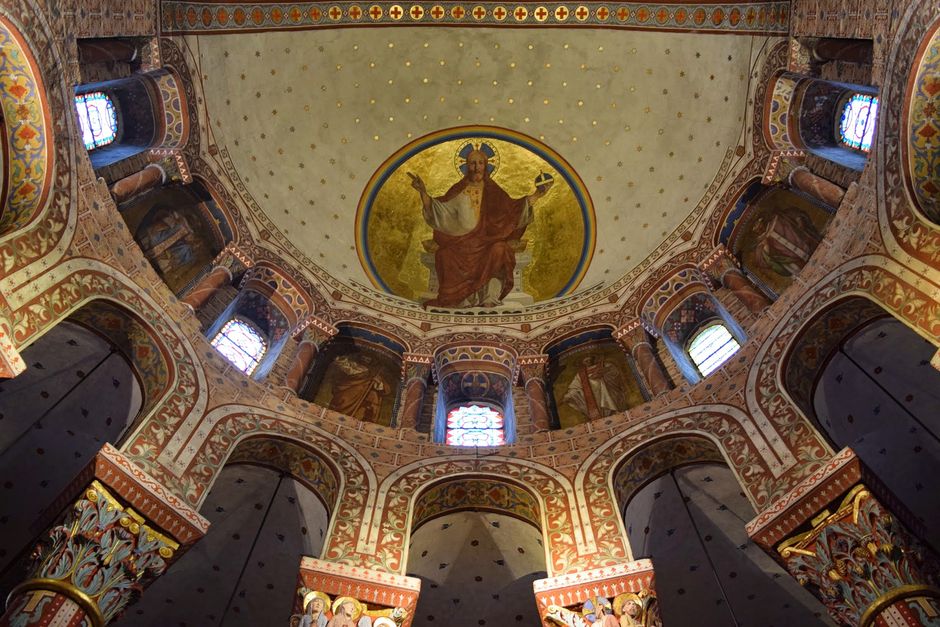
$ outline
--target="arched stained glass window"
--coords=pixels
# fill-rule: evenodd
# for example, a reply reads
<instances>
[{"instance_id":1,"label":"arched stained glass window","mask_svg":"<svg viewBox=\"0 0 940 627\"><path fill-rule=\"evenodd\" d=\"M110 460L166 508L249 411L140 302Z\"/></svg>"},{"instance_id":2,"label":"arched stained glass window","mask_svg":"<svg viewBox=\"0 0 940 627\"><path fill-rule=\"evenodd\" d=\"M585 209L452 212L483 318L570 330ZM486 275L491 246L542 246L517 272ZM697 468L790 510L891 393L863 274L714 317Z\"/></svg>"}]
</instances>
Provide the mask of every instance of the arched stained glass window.
<instances>
[{"instance_id":1,"label":"arched stained glass window","mask_svg":"<svg viewBox=\"0 0 940 627\"><path fill-rule=\"evenodd\" d=\"M90 150L104 146L113 142L116 138L118 126L116 112L112 101L104 92L91 92L84 94L76 95L75 100L82 136L86 149Z\"/></svg>"},{"instance_id":2,"label":"arched stained glass window","mask_svg":"<svg viewBox=\"0 0 940 627\"><path fill-rule=\"evenodd\" d=\"M232 363L247 375L251 375L261 360L267 348L265 340L257 330L247 323L238 319L232 319L226 323L211 341L212 345Z\"/></svg>"},{"instance_id":3,"label":"arched stained glass window","mask_svg":"<svg viewBox=\"0 0 940 627\"><path fill-rule=\"evenodd\" d=\"M716 323L701 330L690 342L688 350L689 355L703 377L707 376L715 370L735 353L741 347L737 341L723 324Z\"/></svg>"},{"instance_id":4,"label":"arched stained glass window","mask_svg":"<svg viewBox=\"0 0 940 627\"><path fill-rule=\"evenodd\" d=\"M839 138L842 144L866 152L870 151L873 140L879 102L877 97L864 94L854 94L843 105L841 118L839 126Z\"/></svg>"},{"instance_id":5,"label":"arched stained glass window","mask_svg":"<svg viewBox=\"0 0 940 627\"><path fill-rule=\"evenodd\" d=\"M471 404L452 409L447 415L446 444L456 446L475 446L480 447L499 446L505 444L504 418L500 412L490 407Z\"/></svg>"}]
</instances>

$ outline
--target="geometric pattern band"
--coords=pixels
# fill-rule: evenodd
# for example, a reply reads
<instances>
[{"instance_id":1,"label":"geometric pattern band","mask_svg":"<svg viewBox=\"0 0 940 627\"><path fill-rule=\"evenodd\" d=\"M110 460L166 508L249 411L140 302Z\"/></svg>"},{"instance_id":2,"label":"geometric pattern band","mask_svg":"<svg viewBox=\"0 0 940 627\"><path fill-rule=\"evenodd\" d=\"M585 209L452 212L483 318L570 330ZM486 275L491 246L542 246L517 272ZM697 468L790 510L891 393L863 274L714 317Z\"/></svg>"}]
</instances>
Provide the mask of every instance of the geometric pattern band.
<instances>
[{"instance_id":1,"label":"geometric pattern band","mask_svg":"<svg viewBox=\"0 0 940 627\"><path fill-rule=\"evenodd\" d=\"M203 34L347 27L364 27L380 25L411 26L474 26L505 27L538 26L600 28L751 34L786 35L789 29L789 2L713 3L573 2L404 2L398 1L356 2L254 3L211 3L168 0L162 3L163 34Z\"/></svg>"}]
</instances>

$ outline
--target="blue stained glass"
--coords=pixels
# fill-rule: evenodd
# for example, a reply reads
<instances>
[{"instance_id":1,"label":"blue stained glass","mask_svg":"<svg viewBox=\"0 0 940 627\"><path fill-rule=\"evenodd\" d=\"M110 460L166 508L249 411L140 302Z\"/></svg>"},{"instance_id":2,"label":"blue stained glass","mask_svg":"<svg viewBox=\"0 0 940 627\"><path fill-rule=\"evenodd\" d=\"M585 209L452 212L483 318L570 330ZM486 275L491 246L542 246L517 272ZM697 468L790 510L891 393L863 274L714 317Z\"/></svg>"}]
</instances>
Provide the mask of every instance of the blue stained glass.
<instances>
[{"instance_id":1,"label":"blue stained glass","mask_svg":"<svg viewBox=\"0 0 940 627\"><path fill-rule=\"evenodd\" d=\"M702 376L707 376L715 370L740 348L739 344L723 324L715 324L705 328L695 336L689 346L689 354Z\"/></svg>"},{"instance_id":2,"label":"blue stained glass","mask_svg":"<svg viewBox=\"0 0 940 627\"><path fill-rule=\"evenodd\" d=\"M91 150L111 143L115 140L117 133L117 118L113 103L109 97L102 92L92 92L86 94L76 95L75 100L83 141L87 150Z\"/></svg>"},{"instance_id":3,"label":"blue stained glass","mask_svg":"<svg viewBox=\"0 0 940 627\"><path fill-rule=\"evenodd\" d=\"M212 345L232 363L247 375L251 374L259 363L266 350L266 342L258 332L248 324L238 319L232 319L226 323L211 341Z\"/></svg>"},{"instance_id":4,"label":"blue stained glass","mask_svg":"<svg viewBox=\"0 0 940 627\"><path fill-rule=\"evenodd\" d=\"M489 407L474 405L466 405L451 410L447 416L446 444L456 446L499 446L505 444L504 421L501 413Z\"/></svg>"},{"instance_id":5,"label":"blue stained glass","mask_svg":"<svg viewBox=\"0 0 940 627\"><path fill-rule=\"evenodd\" d=\"M840 139L843 144L866 152L870 151L873 140L879 102L877 97L861 94L855 94L844 105L839 127Z\"/></svg>"}]
</instances>

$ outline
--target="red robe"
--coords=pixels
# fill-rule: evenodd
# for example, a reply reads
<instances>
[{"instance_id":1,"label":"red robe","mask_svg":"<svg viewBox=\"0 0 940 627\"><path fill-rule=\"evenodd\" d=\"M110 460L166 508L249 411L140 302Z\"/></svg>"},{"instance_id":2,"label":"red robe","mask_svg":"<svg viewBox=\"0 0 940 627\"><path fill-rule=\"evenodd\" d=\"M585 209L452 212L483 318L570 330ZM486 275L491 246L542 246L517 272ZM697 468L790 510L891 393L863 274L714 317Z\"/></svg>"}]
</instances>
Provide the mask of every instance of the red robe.
<instances>
[{"instance_id":1,"label":"red robe","mask_svg":"<svg viewBox=\"0 0 940 627\"><path fill-rule=\"evenodd\" d=\"M514 285L515 252L510 243L519 240L525 232L526 225L518 226L526 203L526 198L513 199L496 183L486 176L484 182L479 219L475 228L464 235L451 235L435 230L434 240L438 246L435 256L435 265L439 286L437 297L426 302L424 306L457 307L470 296L488 284L492 278L500 279L502 286L500 300L510 293ZM465 177L451 187L443 196L436 200L448 202L462 192L469 182Z\"/></svg>"}]
</instances>

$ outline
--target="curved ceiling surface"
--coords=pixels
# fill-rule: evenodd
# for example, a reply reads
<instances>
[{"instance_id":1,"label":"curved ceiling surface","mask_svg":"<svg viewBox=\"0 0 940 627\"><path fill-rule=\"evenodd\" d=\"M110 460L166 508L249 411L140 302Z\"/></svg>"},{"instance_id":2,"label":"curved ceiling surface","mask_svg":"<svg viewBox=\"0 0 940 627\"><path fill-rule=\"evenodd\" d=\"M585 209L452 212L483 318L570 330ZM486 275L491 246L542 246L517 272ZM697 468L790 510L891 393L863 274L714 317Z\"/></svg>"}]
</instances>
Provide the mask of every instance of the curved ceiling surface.
<instances>
[{"instance_id":1,"label":"curved ceiling surface","mask_svg":"<svg viewBox=\"0 0 940 627\"><path fill-rule=\"evenodd\" d=\"M580 289L613 281L642 261L696 206L730 150L739 143L747 104L752 59L767 42L767 37L607 30L410 28L404 27L249 33L188 37L189 46L197 57L214 141L230 155L236 173L272 223L302 252L339 280L374 286L357 250L356 212L365 188L387 159L418 138L454 127L484 125L529 137L552 150L578 174L592 202L597 226L592 258L581 274ZM382 223L389 233L375 246L410 246L412 275L401 272L402 289L385 288L412 300L427 298L427 271L414 259L433 230L419 218L423 207L417 191L404 187L401 196L403 221ZM550 251L567 233L547 197L537 202L527 236L534 258L522 283L528 288L559 271L549 256L540 262L537 251ZM431 195L442 194L459 176L450 157L421 173ZM493 178L515 196L536 190L527 173L523 183L501 180L497 171ZM536 300L555 295L545 287Z\"/></svg>"}]
</instances>

